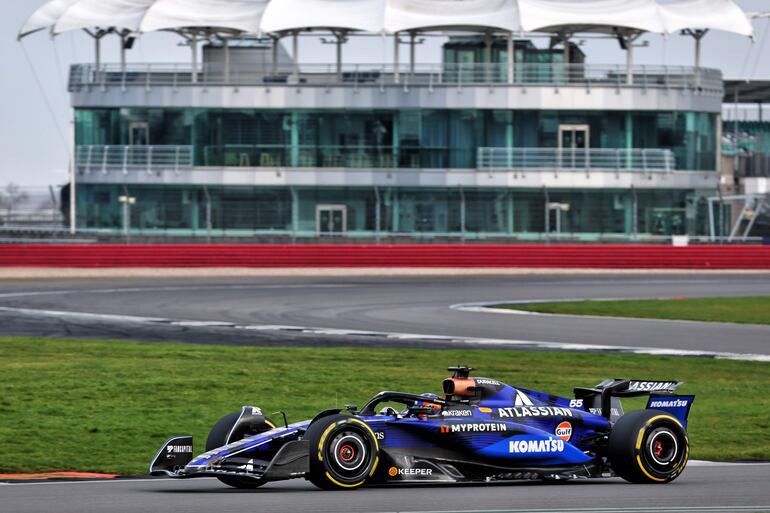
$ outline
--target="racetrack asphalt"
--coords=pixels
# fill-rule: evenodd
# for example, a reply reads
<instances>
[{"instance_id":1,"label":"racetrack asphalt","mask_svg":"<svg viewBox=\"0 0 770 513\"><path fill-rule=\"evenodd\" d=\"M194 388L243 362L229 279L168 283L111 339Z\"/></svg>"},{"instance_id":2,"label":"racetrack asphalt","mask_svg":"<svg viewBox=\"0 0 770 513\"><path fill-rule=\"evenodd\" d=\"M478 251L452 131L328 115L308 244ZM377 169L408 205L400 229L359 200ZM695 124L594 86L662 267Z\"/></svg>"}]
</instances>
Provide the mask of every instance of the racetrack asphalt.
<instances>
[{"instance_id":1,"label":"racetrack asphalt","mask_svg":"<svg viewBox=\"0 0 770 513\"><path fill-rule=\"evenodd\" d=\"M240 345L422 345L420 337L375 338L334 332L304 333L299 329L263 330L264 326L313 327L407 334L434 335L571 344L617 346L770 355L770 326L635 319L587 318L568 316L525 316L460 311L449 307L461 303L497 303L513 300L596 298L652 298L656 297L770 295L770 274L650 275L505 276L353 277L273 277L171 279L31 280L0 282L0 307L19 309L80 312L196 321L182 325L167 322L142 324L119 318L67 318L55 313L42 316L16 310L0 310L0 320L5 334L90 337L221 343ZM432 348L465 343L436 340L424 343ZM250 327L237 330L227 329L227 323Z\"/></svg>"},{"instance_id":2,"label":"racetrack asphalt","mask_svg":"<svg viewBox=\"0 0 770 513\"><path fill-rule=\"evenodd\" d=\"M310 512L324 513L447 512L490 512L495 511L526 512L609 513L613 512L660 513L736 512L741 511L761 512L770 511L770 494L767 485L770 474L770 464L689 466L678 480L664 485L633 485L616 478L599 480L578 480L558 483L526 482L467 485L432 485L364 488L352 491L321 491L302 480L266 484L257 490L237 490L226 487L214 479L175 480L163 479L17 484L0 485L0 510L17 513L36 513L53 510L58 513L149 512L218 512L277 512L281 513Z\"/></svg>"}]
</instances>

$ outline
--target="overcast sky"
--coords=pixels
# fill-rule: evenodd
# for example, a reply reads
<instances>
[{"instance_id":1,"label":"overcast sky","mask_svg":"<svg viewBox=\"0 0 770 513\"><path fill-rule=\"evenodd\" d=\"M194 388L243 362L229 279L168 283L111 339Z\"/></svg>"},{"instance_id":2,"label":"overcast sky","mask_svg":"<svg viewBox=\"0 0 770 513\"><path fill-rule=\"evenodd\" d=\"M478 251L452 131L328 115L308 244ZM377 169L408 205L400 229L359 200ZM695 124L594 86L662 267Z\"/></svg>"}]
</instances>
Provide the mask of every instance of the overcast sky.
<instances>
[{"instance_id":1,"label":"overcast sky","mask_svg":"<svg viewBox=\"0 0 770 513\"><path fill-rule=\"evenodd\" d=\"M46 32L39 32L24 39L23 46L15 40L17 33L26 18L46 0L4 0L4 12L0 19L0 121L0 187L11 181L24 186L59 185L65 183L68 158L66 139L69 135L72 115L66 90L68 67L72 62L93 62L93 43L90 37L80 32L63 34L52 40ZM742 36L715 32L708 34L703 43L702 65L721 69L726 78L770 78L770 20L763 19L754 21L756 39L754 43ZM656 35L647 35L641 39L649 42L649 47L634 50L635 64L691 65L693 61L693 43L691 38L673 35L665 39ZM142 36L128 54L129 62L189 62L189 50L179 46L180 38L171 34L152 33ZM377 37L353 38L346 47L344 59L349 62L375 62L392 59L392 41ZM590 63L625 63L625 55L614 41L587 40L583 48ZM317 36L301 39L300 62L334 62L334 45L320 45ZM421 62L440 62L440 38L428 38L425 44L418 47L417 60ZM111 36L102 41L103 62L119 62L118 37ZM746 11L770 11L770 0L737 0ZM39 86L35 79L35 72L41 81Z\"/></svg>"}]
</instances>

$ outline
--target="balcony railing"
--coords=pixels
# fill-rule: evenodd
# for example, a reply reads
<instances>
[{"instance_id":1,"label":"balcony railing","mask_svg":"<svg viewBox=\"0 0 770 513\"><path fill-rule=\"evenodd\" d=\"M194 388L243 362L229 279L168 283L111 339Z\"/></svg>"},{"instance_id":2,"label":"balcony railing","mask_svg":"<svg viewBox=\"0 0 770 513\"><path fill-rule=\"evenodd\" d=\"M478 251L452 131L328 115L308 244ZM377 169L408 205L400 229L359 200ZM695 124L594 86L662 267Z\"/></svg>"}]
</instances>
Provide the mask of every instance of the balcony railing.
<instances>
[{"instance_id":1,"label":"balcony railing","mask_svg":"<svg viewBox=\"0 0 770 513\"><path fill-rule=\"evenodd\" d=\"M193 146L175 146L171 145L157 146L133 145L81 145L76 148L76 163L78 170L82 173L100 172L105 173L109 171L119 170L126 174L131 171L145 171L150 174L155 172L171 170L177 172L190 170L193 165Z\"/></svg>"},{"instance_id":2,"label":"balcony railing","mask_svg":"<svg viewBox=\"0 0 770 513\"><path fill-rule=\"evenodd\" d=\"M669 149L611 149L503 148L481 147L476 150L421 147L363 146L331 146L238 145L221 147L203 147L201 163L193 163L193 146L133 146L113 145L109 146L85 145L76 148L76 163L80 173L137 172L157 173L163 171L183 172L191 170L194 165L218 167L236 167L251 168L258 167L375 169L379 168L476 169L487 171L527 171L578 170L648 172L668 172L676 169L675 155Z\"/></svg>"},{"instance_id":3,"label":"balcony railing","mask_svg":"<svg viewBox=\"0 0 770 513\"><path fill-rule=\"evenodd\" d=\"M616 65L530 63L516 63L510 73L506 64L416 64L412 70L408 65L396 67L391 64L345 64L338 68L335 64L301 64L295 68L291 66L226 65L219 63L200 64L194 72L191 64L105 64L98 66L91 64L76 64L71 67L69 91L79 91L88 87L111 88L143 87L148 90L157 87L271 86L376 88L397 87L420 87L437 88L475 86L546 86L594 88L592 87L686 89L714 92L721 95L723 91L722 75L719 70L681 66L633 66L630 71L624 66Z\"/></svg>"},{"instance_id":4,"label":"balcony railing","mask_svg":"<svg viewBox=\"0 0 770 513\"><path fill-rule=\"evenodd\" d=\"M502 148L480 147L478 151L477 161L479 170L500 171L511 170L515 171L546 170L584 170L646 172L668 172L676 169L675 157L672 151L667 149L634 149L619 148L615 149L593 148L584 149L536 148Z\"/></svg>"}]
</instances>

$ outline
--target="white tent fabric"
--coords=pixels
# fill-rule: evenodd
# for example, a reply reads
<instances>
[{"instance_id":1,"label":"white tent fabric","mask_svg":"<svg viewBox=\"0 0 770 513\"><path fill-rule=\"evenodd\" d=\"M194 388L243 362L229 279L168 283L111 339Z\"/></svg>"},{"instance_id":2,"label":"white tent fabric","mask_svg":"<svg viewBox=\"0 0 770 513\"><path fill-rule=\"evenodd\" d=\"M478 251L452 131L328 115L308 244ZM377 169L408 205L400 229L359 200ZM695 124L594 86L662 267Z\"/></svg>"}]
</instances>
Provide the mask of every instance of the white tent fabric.
<instances>
[{"instance_id":1,"label":"white tent fabric","mask_svg":"<svg viewBox=\"0 0 770 513\"><path fill-rule=\"evenodd\" d=\"M569 0L519 0L522 28L526 31L549 31L571 26L581 27L581 31L589 31L593 27L614 27L635 29L647 32L664 33L666 28L655 0L585 0L581 1Z\"/></svg>"},{"instance_id":2,"label":"white tent fabric","mask_svg":"<svg viewBox=\"0 0 770 513\"><path fill-rule=\"evenodd\" d=\"M205 27L213 27L230 29L253 33L259 33L263 14L269 0L150 0L151 5L140 25L140 31L145 32L178 28Z\"/></svg>"},{"instance_id":3,"label":"white tent fabric","mask_svg":"<svg viewBox=\"0 0 770 513\"><path fill-rule=\"evenodd\" d=\"M112 27L136 31L147 10L155 0L80 0L71 5L58 19L53 27L53 32L58 33L85 28L98 27Z\"/></svg>"},{"instance_id":4,"label":"white tent fabric","mask_svg":"<svg viewBox=\"0 0 770 513\"><path fill-rule=\"evenodd\" d=\"M753 36L753 28L751 22L739 6L733 0L678 0L670 2L661 2L659 6L666 24L667 33L683 29L714 29L732 32L747 36Z\"/></svg>"},{"instance_id":5,"label":"white tent fabric","mask_svg":"<svg viewBox=\"0 0 770 513\"><path fill-rule=\"evenodd\" d=\"M520 18L517 0L468 0L464 1L450 0L389 0L386 5L385 16L385 30L392 33L423 28L488 28L501 29L507 31L521 31Z\"/></svg>"},{"instance_id":6,"label":"white tent fabric","mask_svg":"<svg viewBox=\"0 0 770 513\"><path fill-rule=\"evenodd\" d=\"M558 31L567 28L571 31L612 31L615 27L664 34L686 28L723 30L745 35L753 35L751 22L734 0L50 0L30 17L20 31L19 38L39 30L50 29L55 33L82 28L111 27L142 31L204 27L228 28L252 33L266 33L313 28L339 28L372 32L392 32L423 29L456 28L460 27L514 31Z\"/></svg>"},{"instance_id":7,"label":"white tent fabric","mask_svg":"<svg viewBox=\"0 0 770 513\"><path fill-rule=\"evenodd\" d=\"M19 33L19 39L35 32L53 27L63 13L73 4L80 0L52 0L42 6L33 13L24 24Z\"/></svg>"},{"instance_id":8,"label":"white tent fabric","mask_svg":"<svg viewBox=\"0 0 770 513\"><path fill-rule=\"evenodd\" d=\"M270 0L264 15L261 28L263 32L279 32L309 28L333 28L355 30L360 30L368 32L381 32L383 28L383 17L385 9L385 0Z\"/></svg>"}]
</instances>

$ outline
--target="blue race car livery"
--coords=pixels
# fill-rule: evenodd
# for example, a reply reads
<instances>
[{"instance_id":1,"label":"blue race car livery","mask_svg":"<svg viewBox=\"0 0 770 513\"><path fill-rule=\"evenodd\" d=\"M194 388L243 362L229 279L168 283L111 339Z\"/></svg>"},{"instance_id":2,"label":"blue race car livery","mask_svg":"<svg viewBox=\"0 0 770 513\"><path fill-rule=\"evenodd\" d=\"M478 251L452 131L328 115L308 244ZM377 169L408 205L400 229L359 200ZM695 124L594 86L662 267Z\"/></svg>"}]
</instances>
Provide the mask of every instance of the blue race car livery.
<instances>
[{"instance_id":1,"label":"blue race car livery","mask_svg":"<svg viewBox=\"0 0 770 513\"><path fill-rule=\"evenodd\" d=\"M361 408L350 405L345 413L338 409L323 411L310 420L278 426L257 407L249 406L221 418L211 431L206 442L206 452L194 457L192 436L176 436L165 442L150 465L150 474L182 478L214 476L226 484L238 488L255 488L269 481L306 478L322 489L353 489L367 484L494 481L529 479L552 480L619 476L634 483L667 483L681 475L688 458L687 416L695 397L673 394L680 383L673 381L606 380L595 387L574 389L574 398L566 398L502 383L490 378L470 377L471 367L449 367L454 374L443 382L444 396L385 391L377 394ZM622 397L649 396L647 408L623 414Z\"/></svg>"}]
</instances>

